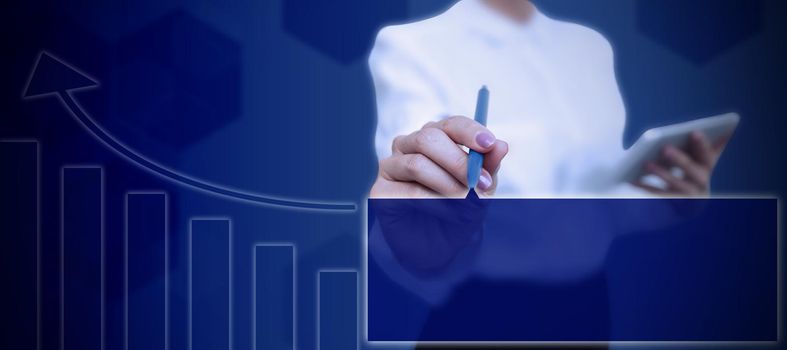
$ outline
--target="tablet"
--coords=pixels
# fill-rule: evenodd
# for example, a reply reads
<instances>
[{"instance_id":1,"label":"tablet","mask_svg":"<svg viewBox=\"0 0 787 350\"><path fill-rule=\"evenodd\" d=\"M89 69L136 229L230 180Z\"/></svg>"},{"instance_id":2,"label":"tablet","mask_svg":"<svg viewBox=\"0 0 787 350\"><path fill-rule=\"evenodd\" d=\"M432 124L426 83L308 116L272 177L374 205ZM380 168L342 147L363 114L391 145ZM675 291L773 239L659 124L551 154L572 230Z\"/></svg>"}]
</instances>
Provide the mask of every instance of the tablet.
<instances>
[{"instance_id":1,"label":"tablet","mask_svg":"<svg viewBox=\"0 0 787 350\"><path fill-rule=\"evenodd\" d=\"M667 145L672 145L680 149L686 149L690 134L694 131L702 132L711 143L715 143L725 136L733 133L739 122L739 115L735 113L727 113L721 115L693 120L686 122L656 128L648 130L638 139L634 145L627 150L623 159L619 164L615 178L619 182L632 182L638 180L645 175L644 168L645 162L657 160L663 148Z\"/></svg>"}]
</instances>

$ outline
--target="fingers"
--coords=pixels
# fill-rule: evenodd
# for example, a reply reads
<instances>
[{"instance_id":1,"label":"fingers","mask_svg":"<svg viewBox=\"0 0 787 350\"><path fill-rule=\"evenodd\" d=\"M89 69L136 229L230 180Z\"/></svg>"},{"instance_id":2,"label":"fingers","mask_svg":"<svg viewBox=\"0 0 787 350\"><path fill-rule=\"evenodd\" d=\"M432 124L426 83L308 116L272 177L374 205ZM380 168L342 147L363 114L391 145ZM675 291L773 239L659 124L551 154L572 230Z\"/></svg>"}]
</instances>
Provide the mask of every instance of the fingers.
<instances>
[{"instance_id":1,"label":"fingers","mask_svg":"<svg viewBox=\"0 0 787 350\"><path fill-rule=\"evenodd\" d=\"M496 185L495 177L490 174L487 170L482 168L481 173L478 181L477 188L483 192L488 193L488 194L494 192Z\"/></svg>"},{"instance_id":2,"label":"fingers","mask_svg":"<svg viewBox=\"0 0 787 350\"><path fill-rule=\"evenodd\" d=\"M653 162L647 162L644 169L649 173L657 176L665 182L670 192L675 192L688 195L701 193L702 191L693 184L678 177L665 168Z\"/></svg>"},{"instance_id":3,"label":"fingers","mask_svg":"<svg viewBox=\"0 0 787 350\"><path fill-rule=\"evenodd\" d=\"M498 171L503 158L508 154L508 144L501 140L497 140L491 132L487 128L471 119L461 116L453 116L437 122L428 123L424 126L424 130L431 128L435 128L442 131L454 142L465 146L481 153L485 153L483 168L493 175ZM463 173L466 173L466 164L463 164ZM466 178L462 173L463 182Z\"/></svg>"},{"instance_id":4,"label":"fingers","mask_svg":"<svg viewBox=\"0 0 787 350\"><path fill-rule=\"evenodd\" d=\"M689 138L689 150L697 162L711 169L715 166L722 152L731 138L733 133L729 133L720 137L712 143L708 139L703 133L694 131Z\"/></svg>"},{"instance_id":5,"label":"fingers","mask_svg":"<svg viewBox=\"0 0 787 350\"><path fill-rule=\"evenodd\" d=\"M402 153L399 149L398 145L403 141L401 140L407 136L405 135L399 135L394 138L391 146L392 156L395 156L403 154Z\"/></svg>"},{"instance_id":6,"label":"fingers","mask_svg":"<svg viewBox=\"0 0 787 350\"><path fill-rule=\"evenodd\" d=\"M679 149L672 146L665 146L663 153L663 162L671 167L677 167L683 170L685 175L686 179L698 185L698 187L704 188L708 184L710 175L709 166L701 165L698 160L693 159L687 154ZM706 154L702 157L712 157L712 155Z\"/></svg>"},{"instance_id":7,"label":"fingers","mask_svg":"<svg viewBox=\"0 0 787 350\"><path fill-rule=\"evenodd\" d=\"M661 196L667 196L671 193L670 192L664 189L645 183L641 181L638 181L631 183L635 186L643 189L654 194Z\"/></svg>"},{"instance_id":8,"label":"fingers","mask_svg":"<svg viewBox=\"0 0 787 350\"><path fill-rule=\"evenodd\" d=\"M467 184L466 179L468 156L452 139L440 129L434 128L425 128L406 136L397 138L394 142L395 154L422 154L447 171L457 181L465 185Z\"/></svg>"},{"instance_id":9,"label":"fingers","mask_svg":"<svg viewBox=\"0 0 787 350\"><path fill-rule=\"evenodd\" d=\"M501 163L503 159L507 154L509 149L508 145L505 141L497 140L490 151L484 156L484 161L483 168L487 170L491 175L496 175L500 167Z\"/></svg>"},{"instance_id":10,"label":"fingers","mask_svg":"<svg viewBox=\"0 0 787 350\"><path fill-rule=\"evenodd\" d=\"M452 140L456 143L460 144L481 153L486 153L491 150L496 140L495 136L487 128L471 119L461 116L453 116L434 123L427 124L423 129L436 128L444 132Z\"/></svg>"},{"instance_id":11,"label":"fingers","mask_svg":"<svg viewBox=\"0 0 787 350\"><path fill-rule=\"evenodd\" d=\"M401 182L406 185L395 185L375 184L377 194L389 191L404 195L416 190L407 186L411 184L420 186L427 190L443 196L456 196L466 193L467 179L468 154L459 146L462 145L486 155L477 188L482 192L488 194L493 193L495 186L494 175L500 167L502 160L508 152L508 144L495 138L493 134L482 125L466 117L451 117L437 122L429 122L420 130L409 135L396 137L392 145L392 157L380 161L380 176L382 181L378 177L378 182Z\"/></svg>"},{"instance_id":12,"label":"fingers","mask_svg":"<svg viewBox=\"0 0 787 350\"><path fill-rule=\"evenodd\" d=\"M670 145L665 146L657 163L650 162L646 164L645 169L648 173L658 176L668 185L668 193L688 195L704 194L708 192L711 174L720 154L721 150L729 139L729 135L724 137L722 141L712 144L701 132L694 132L689 136L687 152ZM652 186L640 183L635 184L651 192L662 194ZM683 175L677 176L667 169L682 169Z\"/></svg>"},{"instance_id":13,"label":"fingers","mask_svg":"<svg viewBox=\"0 0 787 350\"><path fill-rule=\"evenodd\" d=\"M646 165L646 171L661 178L667 183L671 190L680 194L687 194L692 195L708 193L711 175L721 153L732 134L725 135L718 140L712 143L700 132L695 131L689 137L687 151L683 151L673 146L669 145L664 148L658 164L651 163ZM676 176L666 169L677 168L683 171L684 176ZM654 192L650 187L645 189Z\"/></svg>"},{"instance_id":14,"label":"fingers","mask_svg":"<svg viewBox=\"0 0 787 350\"><path fill-rule=\"evenodd\" d=\"M389 181L402 182L411 182L419 184L439 194L446 196L461 196L466 190L466 185L461 183L445 170L423 154L404 154L397 156L393 156L383 160L380 163L380 175ZM487 181L491 187L491 178Z\"/></svg>"},{"instance_id":15,"label":"fingers","mask_svg":"<svg viewBox=\"0 0 787 350\"><path fill-rule=\"evenodd\" d=\"M689 151L694 159L700 164L709 168L713 166L715 159L713 148L707 138L702 133L694 131L689 137Z\"/></svg>"}]
</instances>

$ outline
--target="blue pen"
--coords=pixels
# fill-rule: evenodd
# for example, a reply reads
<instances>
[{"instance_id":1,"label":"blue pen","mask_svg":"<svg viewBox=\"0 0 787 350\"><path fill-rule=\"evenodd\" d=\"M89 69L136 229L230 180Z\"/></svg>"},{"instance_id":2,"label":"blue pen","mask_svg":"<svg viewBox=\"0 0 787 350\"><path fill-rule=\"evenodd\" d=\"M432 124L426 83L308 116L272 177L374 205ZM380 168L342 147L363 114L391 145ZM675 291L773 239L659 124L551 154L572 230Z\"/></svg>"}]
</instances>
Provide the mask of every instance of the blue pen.
<instances>
[{"instance_id":1,"label":"blue pen","mask_svg":"<svg viewBox=\"0 0 787 350\"><path fill-rule=\"evenodd\" d=\"M469 152L467 175L468 188L472 190L476 187L480 176L484 158L484 155L471 149ZM482 125L486 126L487 120L487 114L489 98L489 92L485 85L478 91L477 103L475 113L474 120Z\"/></svg>"}]
</instances>

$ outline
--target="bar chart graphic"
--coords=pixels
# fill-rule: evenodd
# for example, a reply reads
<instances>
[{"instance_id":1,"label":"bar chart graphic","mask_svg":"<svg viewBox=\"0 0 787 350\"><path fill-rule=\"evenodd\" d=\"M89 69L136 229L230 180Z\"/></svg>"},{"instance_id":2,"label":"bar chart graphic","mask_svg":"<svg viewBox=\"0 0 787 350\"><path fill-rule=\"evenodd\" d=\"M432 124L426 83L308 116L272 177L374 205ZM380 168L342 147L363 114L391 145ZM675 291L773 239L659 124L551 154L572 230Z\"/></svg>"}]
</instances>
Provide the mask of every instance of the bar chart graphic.
<instances>
[{"instance_id":1,"label":"bar chart graphic","mask_svg":"<svg viewBox=\"0 0 787 350\"><path fill-rule=\"evenodd\" d=\"M316 269L299 271L296 242L271 241L235 242L232 213L172 213L173 201L178 201L173 186L247 204L289 211L355 213L356 204L282 197L245 191L199 179L165 166L134 150L114 136L86 111L75 96L82 91L100 86L97 80L47 51L39 51L21 95L32 106L46 104L37 100L54 97L82 130L97 142L89 147L110 151L107 158L74 157L77 161L60 161L68 155L54 148L43 152L43 138L0 140L0 161L8 178L2 181L3 191L2 245L3 264L15 267L2 277L16 282L1 310L14 315L17 321L0 340L0 348L43 349L159 349L301 349L300 335L319 341L314 329L299 334L298 312L317 318L318 309L298 310L298 276L312 276ZM113 174L108 162L142 170L153 186L125 186L114 180L127 174ZM58 200L42 199L42 183L45 193L57 194ZM54 233L51 238L42 238L42 222L47 222L45 231ZM242 260L232 252L243 244ZM41 160L49 151L53 155L43 167ZM358 332L343 331L346 336L358 337ZM50 215L42 218L42 202ZM356 279L346 288L357 289ZM358 344L358 339L348 339L346 343ZM355 318L358 309L347 310ZM235 295L250 295L238 301ZM248 327L249 335L238 330Z\"/></svg>"},{"instance_id":2,"label":"bar chart graphic","mask_svg":"<svg viewBox=\"0 0 787 350\"><path fill-rule=\"evenodd\" d=\"M57 283L42 292L57 293L57 349L111 349L113 330L120 329L123 350L150 349L238 349L250 344L252 349L299 349L298 275L316 276L314 288L316 306L306 312L315 320L314 338L318 349L359 349L358 270L329 268L300 272L296 242L254 242L249 245L250 261L241 263L253 273L240 275L235 273L239 263L233 253L233 218L228 216L191 216L186 223L186 277L187 307L184 315L173 316L173 268L170 255L172 250L171 194L163 190L125 190L119 199L107 192L107 183L112 183L112 174L100 164L68 164L59 167L58 188ZM3 231L15 233L13 250L4 244L4 253L13 258L16 269L11 277L18 283L8 291L17 296L12 303L5 302L4 310L11 310L19 319L13 348L40 349L47 334L41 330L42 309L41 254L39 207L41 146L36 140L1 140L0 145L0 160L14 176L14 181L4 181L4 207L14 209L4 213ZM121 269L113 268L106 261L116 258L106 242L115 231L106 227L106 201L122 201ZM107 281L118 277L122 282L122 315L118 321L107 316L110 305ZM250 315L250 338L237 341L235 333L237 313ZM237 278L249 281L251 299L240 303L235 300ZM186 319L185 346L172 346L181 335L172 333L172 319ZM349 303L355 308L336 308Z\"/></svg>"},{"instance_id":3,"label":"bar chart graphic","mask_svg":"<svg viewBox=\"0 0 787 350\"><path fill-rule=\"evenodd\" d=\"M0 304L0 310L17 316L14 323L5 325L5 330L16 337L28 349L42 349L41 338L42 334L41 279L41 227L40 223L41 201L41 161L40 146L38 141L27 139L0 140L0 161L8 177L6 181L1 181L0 212L0 258L5 266L13 266L2 279L15 282L7 285L4 291L6 296ZM15 343L3 336L0 340L0 348L10 348Z\"/></svg>"},{"instance_id":4,"label":"bar chart graphic","mask_svg":"<svg viewBox=\"0 0 787 350\"><path fill-rule=\"evenodd\" d=\"M125 197L124 234L124 350L133 349L169 349L169 261L167 252L169 247L168 214L168 196L166 192L144 191L127 192ZM163 280L156 281L133 296L129 295L129 285L139 285L145 283L142 277L144 271L160 271L159 275L163 276ZM161 246L148 247L142 243L150 240L162 242ZM148 306L161 311L157 313L140 312Z\"/></svg>"},{"instance_id":5,"label":"bar chart graphic","mask_svg":"<svg viewBox=\"0 0 787 350\"><path fill-rule=\"evenodd\" d=\"M320 269L317 273L317 315L316 319L317 337L317 349L361 349L358 335L359 325L359 305L358 301L359 281L358 270L352 269Z\"/></svg>"},{"instance_id":6,"label":"bar chart graphic","mask_svg":"<svg viewBox=\"0 0 787 350\"><path fill-rule=\"evenodd\" d=\"M61 178L61 273L60 280L61 302L60 306L61 326L61 349L104 349L105 340L104 319L104 273L104 172L100 166L86 165L71 165L62 167Z\"/></svg>"},{"instance_id":7,"label":"bar chart graphic","mask_svg":"<svg viewBox=\"0 0 787 350\"><path fill-rule=\"evenodd\" d=\"M252 271L252 349L267 349L271 348L288 349L297 349L297 308L296 304L297 296L297 279L296 275L297 265L295 244L289 243L256 243L253 248L252 257L253 262Z\"/></svg>"}]
</instances>

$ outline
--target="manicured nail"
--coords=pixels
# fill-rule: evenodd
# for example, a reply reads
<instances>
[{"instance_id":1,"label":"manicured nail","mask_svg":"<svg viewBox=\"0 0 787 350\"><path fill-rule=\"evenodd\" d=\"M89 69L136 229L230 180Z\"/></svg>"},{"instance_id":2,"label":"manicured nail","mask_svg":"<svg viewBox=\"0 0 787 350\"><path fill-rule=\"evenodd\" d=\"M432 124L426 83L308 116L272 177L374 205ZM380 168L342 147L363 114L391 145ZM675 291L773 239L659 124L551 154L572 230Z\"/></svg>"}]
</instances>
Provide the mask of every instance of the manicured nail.
<instances>
[{"instance_id":1,"label":"manicured nail","mask_svg":"<svg viewBox=\"0 0 787 350\"><path fill-rule=\"evenodd\" d=\"M483 172L479 178L478 184L478 188L479 188L484 191L490 188L492 184L492 179L489 177L490 176L484 173Z\"/></svg>"},{"instance_id":2,"label":"manicured nail","mask_svg":"<svg viewBox=\"0 0 787 350\"><path fill-rule=\"evenodd\" d=\"M487 132L480 132L476 135L475 139L478 144L483 148L487 148L491 147L494 143L496 139L493 135Z\"/></svg>"}]
</instances>

